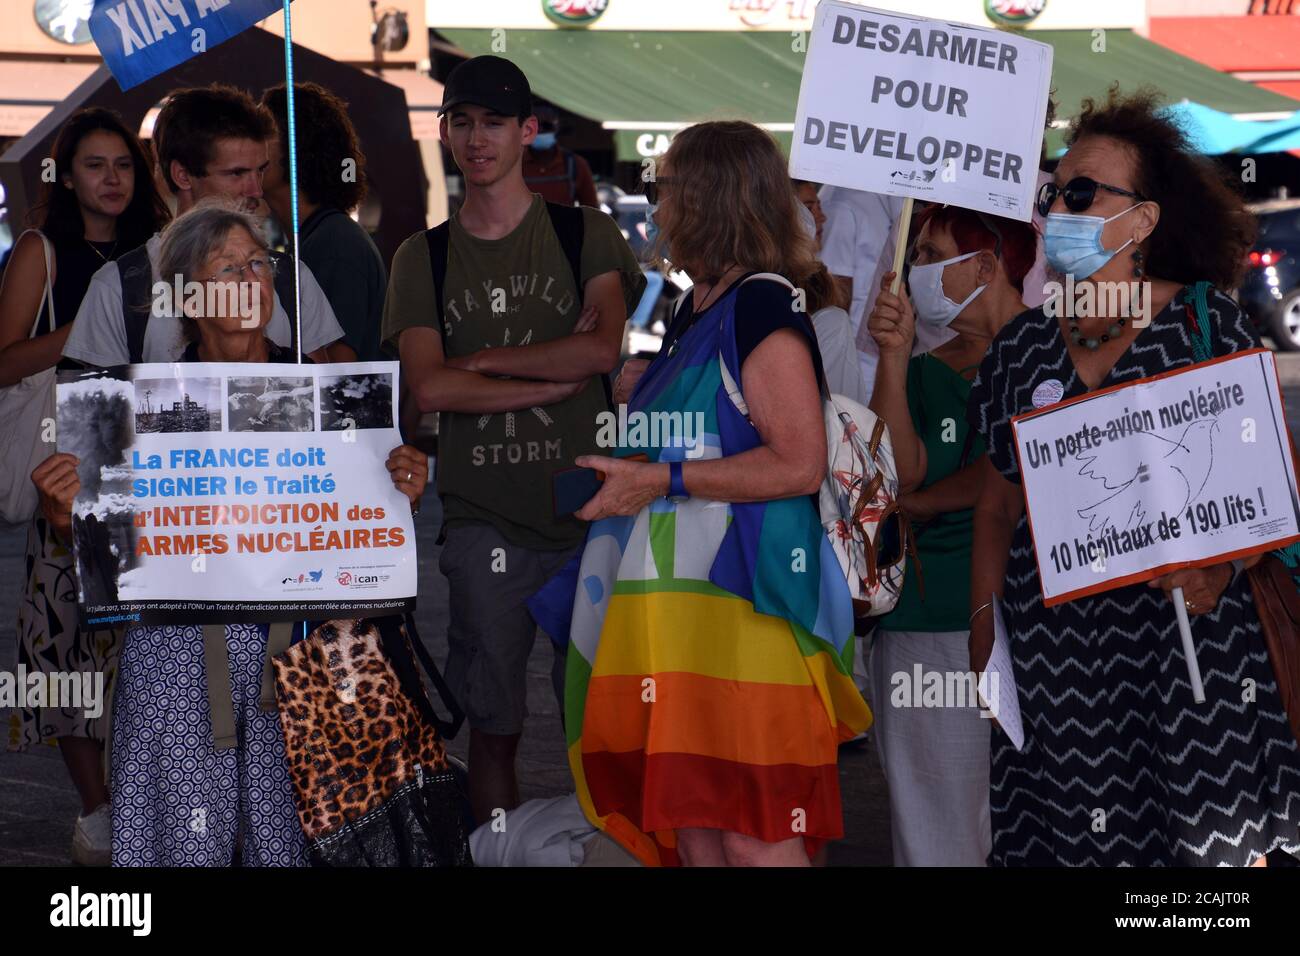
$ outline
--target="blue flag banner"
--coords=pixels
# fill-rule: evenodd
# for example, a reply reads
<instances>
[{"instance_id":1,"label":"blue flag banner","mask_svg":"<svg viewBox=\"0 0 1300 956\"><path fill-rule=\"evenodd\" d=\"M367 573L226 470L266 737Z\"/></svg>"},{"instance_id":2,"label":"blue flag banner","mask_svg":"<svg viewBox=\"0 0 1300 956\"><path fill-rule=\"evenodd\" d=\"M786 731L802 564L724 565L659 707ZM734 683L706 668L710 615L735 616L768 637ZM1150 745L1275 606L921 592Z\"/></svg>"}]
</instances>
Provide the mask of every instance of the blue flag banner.
<instances>
[{"instance_id":1,"label":"blue flag banner","mask_svg":"<svg viewBox=\"0 0 1300 956\"><path fill-rule=\"evenodd\" d=\"M282 0L95 0L89 23L91 34L109 69L123 90L129 89L219 44L283 8Z\"/></svg>"}]
</instances>

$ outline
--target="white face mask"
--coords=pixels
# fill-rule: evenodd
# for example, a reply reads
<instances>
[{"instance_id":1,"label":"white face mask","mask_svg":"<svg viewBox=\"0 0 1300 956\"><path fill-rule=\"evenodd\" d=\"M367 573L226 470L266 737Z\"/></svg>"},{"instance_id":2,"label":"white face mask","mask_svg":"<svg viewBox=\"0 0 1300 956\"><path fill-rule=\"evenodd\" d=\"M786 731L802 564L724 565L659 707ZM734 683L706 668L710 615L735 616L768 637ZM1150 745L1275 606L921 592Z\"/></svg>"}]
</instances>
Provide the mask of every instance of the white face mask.
<instances>
[{"instance_id":1,"label":"white face mask","mask_svg":"<svg viewBox=\"0 0 1300 956\"><path fill-rule=\"evenodd\" d=\"M974 252L938 262L911 266L908 283L917 319L928 324L942 328L950 324L964 308L985 289L986 285L978 286L960 305L948 299L943 290L942 278L945 266L963 261L979 254Z\"/></svg>"}]
</instances>

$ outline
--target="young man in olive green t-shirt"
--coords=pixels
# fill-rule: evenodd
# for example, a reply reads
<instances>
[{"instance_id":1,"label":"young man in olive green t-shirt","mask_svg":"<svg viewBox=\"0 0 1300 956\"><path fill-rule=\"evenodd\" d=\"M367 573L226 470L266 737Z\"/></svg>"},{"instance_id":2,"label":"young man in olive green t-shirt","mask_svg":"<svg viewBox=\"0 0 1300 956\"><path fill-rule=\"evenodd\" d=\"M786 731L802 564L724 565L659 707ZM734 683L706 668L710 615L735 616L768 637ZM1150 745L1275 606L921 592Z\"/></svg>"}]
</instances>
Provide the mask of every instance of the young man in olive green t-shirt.
<instances>
[{"instance_id":1,"label":"young man in olive green t-shirt","mask_svg":"<svg viewBox=\"0 0 1300 956\"><path fill-rule=\"evenodd\" d=\"M441 280L442 329L439 324L429 238L422 231L408 239L395 254L385 307L384 336L399 346L403 374L422 412L440 412L437 479L444 510L444 546L439 565L450 585L448 682L470 720L470 802L480 823L519 803L513 762L525 713L526 664L537 628L523 602L571 558L584 539L586 525L571 516L555 517L551 477L580 455L596 453L597 415L608 408L602 377L618 363L627 313L635 306L645 283L634 257L613 220L597 209L581 209L580 289L544 201L526 188L522 173L522 153L538 131L527 80L513 63L486 55L461 63L447 79L440 130L465 178L466 202L449 223L445 275Z\"/></svg>"}]
</instances>

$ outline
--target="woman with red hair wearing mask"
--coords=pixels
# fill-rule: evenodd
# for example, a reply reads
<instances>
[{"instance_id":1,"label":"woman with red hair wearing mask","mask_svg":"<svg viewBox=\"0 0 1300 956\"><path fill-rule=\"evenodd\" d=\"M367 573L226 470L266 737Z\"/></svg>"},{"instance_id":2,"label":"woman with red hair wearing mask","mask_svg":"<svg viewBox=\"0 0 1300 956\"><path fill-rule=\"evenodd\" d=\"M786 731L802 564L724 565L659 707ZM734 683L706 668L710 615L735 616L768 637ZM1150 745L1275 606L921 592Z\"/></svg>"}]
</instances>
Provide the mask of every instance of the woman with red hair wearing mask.
<instances>
[{"instance_id":1,"label":"woman with red hair wearing mask","mask_svg":"<svg viewBox=\"0 0 1300 956\"><path fill-rule=\"evenodd\" d=\"M943 707L919 707L927 682L972 689L975 681L949 681L945 675L968 672L968 623L973 514L978 488L975 463L985 450L966 422L966 406L973 378L993 337L1023 310L1023 281L1035 257L1035 236L1031 225L947 205L926 209L918 218L907 296L889 292L894 273L887 273L867 324L881 355L870 406L889 426L898 473L902 508L915 534L916 560L907 569L898 606L882 619L871 643L869 669L878 749L890 790L892 839L895 865L984 865L990 847L989 794L989 721L980 719L973 693L962 700L943 700ZM956 334L932 351L911 356L917 321Z\"/></svg>"}]
</instances>

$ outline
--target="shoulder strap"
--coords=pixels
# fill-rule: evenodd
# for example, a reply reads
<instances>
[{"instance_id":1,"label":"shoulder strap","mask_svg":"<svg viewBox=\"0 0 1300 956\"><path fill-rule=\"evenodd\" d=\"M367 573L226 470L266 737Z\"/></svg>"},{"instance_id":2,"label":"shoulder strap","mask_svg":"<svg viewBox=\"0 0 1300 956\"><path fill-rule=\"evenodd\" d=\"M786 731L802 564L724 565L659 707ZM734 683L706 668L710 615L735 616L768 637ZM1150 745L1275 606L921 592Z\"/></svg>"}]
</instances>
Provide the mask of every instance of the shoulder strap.
<instances>
[{"instance_id":1,"label":"shoulder strap","mask_svg":"<svg viewBox=\"0 0 1300 956\"><path fill-rule=\"evenodd\" d=\"M762 280L773 281L783 285L788 289L793 290L794 286L786 277L776 273L765 272L761 273L754 273L745 277L737 284L737 288L755 280Z\"/></svg>"},{"instance_id":2,"label":"shoulder strap","mask_svg":"<svg viewBox=\"0 0 1300 956\"><path fill-rule=\"evenodd\" d=\"M739 384L728 368L719 342L719 365L724 386L731 401L738 411L748 419L749 411ZM738 291L740 287L751 281L760 279L777 282L793 292L795 286L785 277L775 273L755 273L745 277L735 284L733 290ZM831 397L825 380L818 382L823 402L828 401Z\"/></svg>"},{"instance_id":3,"label":"shoulder strap","mask_svg":"<svg viewBox=\"0 0 1300 956\"><path fill-rule=\"evenodd\" d=\"M577 197L576 170L576 162L575 155L570 151L566 151L566 178L569 185L570 204L571 206Z\"/></svg>"},{"instance_id":4,"label":"shoulder strap","mask_svg":"<svg viewBox=\"0 0 1300 956\"><path fill-rule=\"evenodd\" d=\"M399 679L422 714L438 731L441 737L449 740L456 736L465 718L464 712L420 638L413 613L374 618L383 638L385 651L398 673ZM418 674L415 670L415 661L421 666L448 712L448 718L441 717L434 708L427 692L422 690ZM411 662L405 651L408 645L416 660ZM406 632L403 636L400 629L404 623Z\"/></svg>"},{"instance_id":5,"label":"shoulder strap","mask_svg":"<svg viewBox=\"0 0 1300 956\"><path fill-rule=\"evenodd\" d=\"M29 233L35 234L42 242L45 267L45 292L42 300L46 307L48 331L52 333L56 330L55 310L52 289L52 268L54 256L52 245L44 233L37 229L28 229L20 236L14 245ZM34 338L37 333L42 309L38 306L28 338Z\"/></svg>"},{"instance_id":6,"label":"shoulder strap","mask_svg":"<svg viewBox=\"0 0 1300 956\"><path fill-rule=\"evenodd\" d=\"M273 659L288 649L292 642L292 635L295 624L287 621L276 621L268 624L268 633L260 696L260 709L266 713L276 710L276 696Z\"/></svg>"},{"instance_id":7,"label":"shoulder strap","mask_svg":"<svg viewBox=\"0 0 1300 956\"><path fill-rule=\"evenodd\" d=\"M287 317L290 329L289 350L297 357L298 347L297 342L298 326L290 309L294 306L296 298L293 264L293 255L272 250L271 255L278 263L274 279L274 289L281 306Z\"/></svg>"},{"instance_id":8,"label":"shoulder strap","mask_svg":"<svg viewBox=\"0 0 1300 956\"><path fill-rule=\"evenodd\" d=\"M441 291L445 282L449 245L450 221L446 220L433 228L427 229L425 234L429 252L434 291L434 298L438 330L443 343L444 353L446 348L446 335L443 297Z\"/></svg>"},{"instance_id":9,"label":"shoulder strap","mask_svg":"<svg viewBox=\"0 0 1300 956\"><path fill-rule=\"evenodd\" d=\"M142 245L126 253L117 260L121 289L124 320L130 364L143 363L143 348L146 330L152 310L152 290L153 268L149 258L147 245Z\"/></svg>"},{"instance_id":10,"label":"shoulder strap","mask_svg":"<svg viewBox=\"0 0 1300 956\"><path fill-rule=\"evenodd\" d=\"M546 202L547 210L554 231L559 241L571 271L576 292L578 309L582 308L584 289L581 270L581 257L585 231L584 213L581 207ZM601 375L600 379L605 397L607 407L613 408L612 390L609 375Z\"/></svg>"},{"instance_id":11,"label":"shoulder strap","mask_svg":"<svg viewBox=\"0 0 1300 956\"><path fill-rule=\"evenodd\" d=\"M1190 333L1192 344L1194 361L1199 363L1210 359L1213 354L1212 341L1207 299L1208 291L1211 285L1208 281L1200 281L1186 288L1184 302L1191 328Z\"/></svg>"},{"instance_id":12,"label":"shoulder strap","mask_svg":"<svg viewBox=\"0 0 1300 956\"><path fill-rule=\"evenodd\" d=\"M569 264L573 277L578 301L580 308L583 296L583 285L581 273L581 257L585 227L582 207L568 206L547 202L547 209L551 223Z\"/></svg>"}]
</instances>

